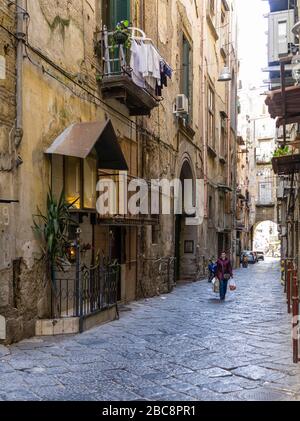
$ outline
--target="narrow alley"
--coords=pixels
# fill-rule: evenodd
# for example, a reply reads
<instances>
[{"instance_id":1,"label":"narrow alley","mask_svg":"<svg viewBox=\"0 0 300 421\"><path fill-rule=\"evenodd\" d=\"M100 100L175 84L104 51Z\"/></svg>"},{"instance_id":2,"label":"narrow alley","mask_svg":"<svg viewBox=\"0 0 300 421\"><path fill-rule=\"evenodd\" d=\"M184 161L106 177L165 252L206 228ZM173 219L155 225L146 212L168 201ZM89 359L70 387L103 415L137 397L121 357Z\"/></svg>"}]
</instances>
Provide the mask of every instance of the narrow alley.
<instances>
[{"instance_id":1,"label":"narrow alley","mask_svg":"<svg viewBox=\"0 0 300 421\"><path fill-rule=\"evenodd\" d=\"M121 309L120 320L98 327L81 335L50 338L35 338L23 341L9 348L0 347L0 400L153 400L157 401L226 400L300 400L300 367L292 363L292 350L290 338L290 322L280 281L279 261L270 259L234 272L238 288L236 292L228 294L227 301L221 304L206 281L185 284L176 288L172 294L132 303L129 307Z\"/></svg>"}]
</instances>

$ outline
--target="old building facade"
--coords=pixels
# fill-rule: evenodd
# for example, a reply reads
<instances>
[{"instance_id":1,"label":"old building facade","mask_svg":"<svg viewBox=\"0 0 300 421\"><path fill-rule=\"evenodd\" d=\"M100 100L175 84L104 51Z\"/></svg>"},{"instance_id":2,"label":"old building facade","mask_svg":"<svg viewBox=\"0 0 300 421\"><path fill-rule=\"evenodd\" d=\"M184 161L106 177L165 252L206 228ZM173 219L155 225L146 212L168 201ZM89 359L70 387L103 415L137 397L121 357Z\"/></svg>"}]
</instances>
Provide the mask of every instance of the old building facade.
<instances>
[{"instance_id":1,"label":"old building facade","mask_svg":"<svg viewBox=\"0 0 300 421\"><path fill-rule=\"evenodd\" d=\"M273 171L271 162L276 146L276 129L265 104L266 97L262 88L251 86L245 86L239 92L239 100L241 108L241 112L239 116L239 132L243 146L240 152L245 158L238 158L243 167L238 166L238 178L246 188L248 200L247 199L249 217L247 241L243 245L245 250L252 250L254 246L253 241L255 232L260 223L267 221L277 222L276 201L276 179Z\"/></svg>"},{"instance_id":2,"label":"old building facade","mask_svg":"<svg viewBox=\"0 0 300 421\"><path fill-rule=\"evenodd\" d=\"M209 251L213 251L215 256L224 250L231 254L232 259L236 261L236 230L234 216L236 181L237 121L237 88L238 64L236 47L237 43L236 16L234 12L234 2L216 2L215 6L211 5L207 13L204 61L207 110L204 140L204 160L207 191L207 207L206 211L207 217L207 247ZM230 69L231 81L226 83L218 81L220 74L227 65Z\"/></svg>"},{"instance_id":3,"label":"old building facade","mask_svg":"<svg viewBox=\"0 0 300 421\"><path fill-rule=\"evenodd\" d=\"M266 70L270 72L270 89L265 102L274 125L277 129L277 147L272 162L272 166L277 179L277 192L276 197L277 219L281 241L282 275L282 281L287 299L287 311L293 314L293 326L295 334L293 336L293 359L296 364L300 361L299 352L299 241L299 205L299 177L300 165L299 142L299 125L300 119L299 98L300 98L298 65L299 61L299 11L300 5L297 0L289 2L284 0L280 2L269 0L270 9L269 20L269 41L268 46L269 66Z\"/></svg>"},{"instance_id":4,"label":"old building facade","mask_svg":"<svg viewBox=\"0 0 300 421\"><path fill-rule=\"evenodd\" d=\"M35 0L11 2L1 0L0 56L7 72L0 82L1 105L0 128L1 154L0 197L18 201L1 206L1 243L6 251L1 264L0 311L4 334L0 339L10 343L43 331L36 330L37 320L50 319L53 312L53 297L41 251L41 243L33 231L33 217L39 208L43 214L47 212L47 195L50 186L56 198L63 189L67 201L72 204L71 212L75 223L69 234L70 248L81 246L80 265L85 268L95 267L102 257L118 264L119 270L115 279L118 302L125 303L141 298L170 291L178 281L199 279L206 275L207 259L225 249L235 257L237 249L234 216L236 192L236 123L237 117L236 94L238 67L236 48L236 20L234 1L219 0L211 1L115 1L95 0L53 1ZM147 201L145 215L130 215L121 209L125 193L132 197L127 188L129 181L138 184L142 178L148 187L151 180L192 180L191 203L195 204L196 195L200 196L201 210L197 225L187 225L186 218L190 215L155 214ZM117 181L118 193L113 214L100 215L96 210L96 182L105 179ZM68 298L66 306L58 306L58 317L77 316L78 292L69 268L67 280L58 272L56 282ZM154 84L154 71L140 73L141 51L144 47L159 57L161 79ZM100 309L96 286L81 276L80 283L86 294L78 311L83 317L86 305L91 310ZM113 36L120 21L129 21L129 44L120 44ZM218 78L224 66L230 68L231 81L219 82ZM55 298L58 303L63 293L58 289ZM133 59L138 56L139 64Z\"/></svg>"}]
</instances>

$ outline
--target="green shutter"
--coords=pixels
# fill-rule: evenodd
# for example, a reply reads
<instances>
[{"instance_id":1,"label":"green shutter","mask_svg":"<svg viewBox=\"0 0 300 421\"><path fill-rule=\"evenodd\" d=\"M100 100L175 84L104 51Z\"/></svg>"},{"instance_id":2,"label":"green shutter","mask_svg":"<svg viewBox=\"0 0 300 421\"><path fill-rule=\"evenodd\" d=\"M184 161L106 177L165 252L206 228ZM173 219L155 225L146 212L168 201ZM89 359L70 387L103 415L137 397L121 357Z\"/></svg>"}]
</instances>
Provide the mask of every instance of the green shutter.
<instances>
[{"instance_id":1,"label":"green shutter","mask_svg":"<svg viewBox=\"0 0 300 421\"><path fill-rule=\"evenodd\" d=\"M187 97L188 99L190 96L190 45L186 38L184 36L183 41L183 92Z\"/></svg>"},{"instance_id":2,"label":"green shutter","mask_svg":"<svg viewBox=\"0 0 300 421\"><path fill-rule=\"evenodd\" d=\"M110 24L110 28L113 29L116 25L119 22L123 20L130 20L130 0L110 0L109 3Z\"/></svg>"}]
</instances>

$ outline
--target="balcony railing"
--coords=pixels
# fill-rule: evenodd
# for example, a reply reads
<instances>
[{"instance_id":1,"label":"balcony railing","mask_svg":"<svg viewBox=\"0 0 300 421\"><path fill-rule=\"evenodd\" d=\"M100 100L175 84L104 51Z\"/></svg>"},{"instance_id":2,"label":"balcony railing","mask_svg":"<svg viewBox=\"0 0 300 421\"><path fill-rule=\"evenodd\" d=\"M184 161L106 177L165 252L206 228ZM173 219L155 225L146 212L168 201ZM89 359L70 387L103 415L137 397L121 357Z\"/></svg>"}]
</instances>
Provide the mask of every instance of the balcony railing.
<instances>
[{"instance_id":1,"label":"balcony railing","mask_svg":"<svg viewBox=\"0 0 300 421\"><path fill-rule=\"evenodd\" d=\"M138 28L128 28L131 34L128 45L124 44L117 44L114 40L114 32L109 32L105 26L101 34L100 42L101 48L101 56L103 63L103 74L98 78L101 82L101 91L104 99L116 99L127 106L131 116L144 115L149 115L152 109L156 107L162 99L160 92L155 86L154 80L151 75L147 77L142 75L132 67L136 64L132 58L132 43L149 45L153 48L159 57L160 55L150 38L147 38L145 33ZM159 61L163 66L167 66L171 73L172 70L163 58ZM170 72L167 77L171 77Z\"/></svg>"},{"instance_id":2,"label":"balcony railing","mask_svg":"<svg viewBox=\"0 0 300 421\"><path fill-rule=\"evenodd\" d=\"M78 317L82 318L108 309L117 305L117 298L118 282L120 274L120 268L118 264L99 264L94 267L88 267L84 265L76 264L61 267L55 271L55 284L52 289L51 299L52 303L52 318Z\"/></svg>"}]
</instances>

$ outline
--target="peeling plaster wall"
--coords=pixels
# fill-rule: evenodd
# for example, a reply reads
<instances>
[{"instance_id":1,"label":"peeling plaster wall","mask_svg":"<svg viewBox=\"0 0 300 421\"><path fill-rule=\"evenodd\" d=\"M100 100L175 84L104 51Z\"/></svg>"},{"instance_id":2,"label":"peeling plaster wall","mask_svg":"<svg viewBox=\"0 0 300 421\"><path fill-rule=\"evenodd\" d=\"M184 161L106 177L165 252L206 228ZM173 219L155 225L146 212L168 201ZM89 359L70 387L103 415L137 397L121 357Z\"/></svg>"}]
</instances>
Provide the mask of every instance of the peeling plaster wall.
<instances>
[{"instance_id":1,"label":"peeling plaster wall","mask_svg":"<svg viewBox=\"0 0 300 421\"><path fill-rule=\"evenodd\" d=\"M23 96L23 122L24 136L18 152L22 158L23 163L10 180L4 184L2 174L0 180L1 196L11 196L11 191L3 186L13 186L12 191L21 204L13 206L14 216L10 231L1 234L1 239L10 245L17 260L13 271L12 252L8 260L10 268L1 271L0 306L6 318L7 332L7 342L12 342L34 335L35 319L50 316L49 285L46 280L45 265L39 262L41 255L40 245L32 231L32 217L37 211L38 206L44 213L46 206L46 197L50 181L50 162L44 151L65 128L74 122L95 121L104 121L106 116L112 119L117 135L129 138L136 136L135 131L127 122L116 118L101 107L96 105L72 79L81 86L87 87L99 96L96 80L96 68L98 64L94 54L94 34L99 23L97 19L98 14L98 1L75 0L71 1L58 1L28 0L28 11L30 18L28 29L28 40L31 46L40 52L56 65L60 66L70 76L68 78L28 48L24 57ZM9 104L4 120L7 127L0 126L0 135L1 147L8 149L8 131L14 120L14 56L10 50L9 80L4 83L0 81L0 93L4 91ZM128 115L127 109L113 100L115 108ZM11 11L9 25L14 29L14 10ZM3 40L0 31L0 55ZM2 220L2 208L0 204L0 225Z\"/></svg>"},{"instance_id":2,"label":"peeling plaster wall","mask_svg":"<svg viewBox=\"0 0 300 421\"><path fill-rule=\"evenodd\" d=\"M156 145L148 139L147 146L147 152L146 165L149 178L165 178L172 179L180 177L184 154L189 157L196 178L203 178L202 155L202 134L201 93L201 74L200 70L201 62L201 9L197 17L194 1L175 1L161 0L161 1L145 1L145 16L147 16L144 30L158 47L160 52L174 70L172 80L168 82L168 87L163 90L164 99L157 109L153 110L151 119L145 119L144 124L167 144L169 148L164 145ZM177 94L182 93L182 47L183 35L189 39L193 53L192 59L193 85L193 99L191 128L196 132L193 141L183 134L179 134L179 124L172 112L175 99ZM150 258L166 257L175 255L175 217L164 215L161 219L160 240L158 245L152 245L150 227L144 239L146 255ZM195 252L192 256L184 254L184 235L182 232L181 250L180 254L182 278L195 277L197 273L197 266L205 252L205 247L202 226L194 228L193 235L189 235L189 239L194 241ZM151 288L151 279L144 278L144 290L151 291L153 295L157 292L154 278Z\"/></svg>"},{"instance_id":3,"label":"peeling plaster wall","mask_svg":"<svg viewBox=\"0 0 300 421\"><path fill-rule=\"evenodd\" d=\"M15 88L16 80L15 69L16 51L14 38L10 35L2 28L0 28L0 55L4 61L5 75L4 79L0 79L0 198L5 199L14 199L14 194L13 181L15 174L12 163L14 159L13 132L15 117ZM0 340L5 340L7 334L7 330L6 326L8 313L11 308L13 299L13 280L12 261L14 258L14 208L18 205L0 204L0 300L1 334ZM0 8L1 24L9 30L13 32L15 28L15 8L13 4L10 8L6 2L0 2Z\"/></svg>"},{"instance_id":4,"label":"peeling plaster wall","mask_svg":"<svg viewBox=\"0 0 300 421\"><path fill-rule=\"evenodd\" d=\"M9 320L7 327L9 341L15 341L34 334L34 320L49 315L49 292L45 283L45 269L37 260L40 256L40 247L32 232L32 217L38 206L44 212L47 191L50 183L50 165L44 151L65 128L73 122L103 120L110 117L119 138L137 140L139 157L138 175L150 178L172 178L180 176L184 157L188 157L195 178L203 178L203 162L205 158L203 151L203 103L201 89L202 71L206 72L215 82L219 68L202 69L202 26L203 20L201 3L188 0L144 0L144 16L141 0L132 2L132 14L134 23L138 26L145 21L145 31L174 70L173 79L163 91L164 99L149 117L132 118L155 135L160 141L136 133L135 127L106 107L96 103L79 86L85 87L99 96L96 75L99 63L94 54L94 33L101 25L99 0L28 0L28 10L30 17L28 32L28 41L33 47L66 72L65 76L56 68L29 49L24 60L24 96L23 100L24 116L24 137L19 151L23 161L13 179L14 192L21 205L13 207L15 225L11 235L16 238L10 241L20 264L3 274L6 283L14 287L1 289L0 301L4 295L8 301L7 313ZM141 255L151 258L175 256L175 218L171 216L162 216L158 244L153 246L151 227L144 227L138 230L137 245L132 241L131 260L137 260L138 276L136 281L133 268L128 268L130 283L127 299L143 296L143 292L152 295L164 291L165 286L158 284L152 273L145 275L140 260ZM195 133L193 139L179 125L172 112L176 95L182 93L181 80L182 42L183 34L190 40L193 51L193 109L191 127ZM211 247L206 241L206 220L201 226L195 227L191 236L194 241L194 254L187 256L181 255L186 266L186 275L204 276L207 260L211 253ZM207 38L206 61L216 60L218 51L213 39ZM114 100L107 100L108 104L130 118L126 107ZM218 101L224 101L225 86L218 86ZM107 230L100 228L99 233L107 246ZM218 168L212 166L210 170L213 178ZM10 122L15 118L12 108ZM142 158L142 143L145 148ZM137 247L139 256L134 256ZM4 138L7 143L7 131Z\"/></svg>"}]
</instances>

